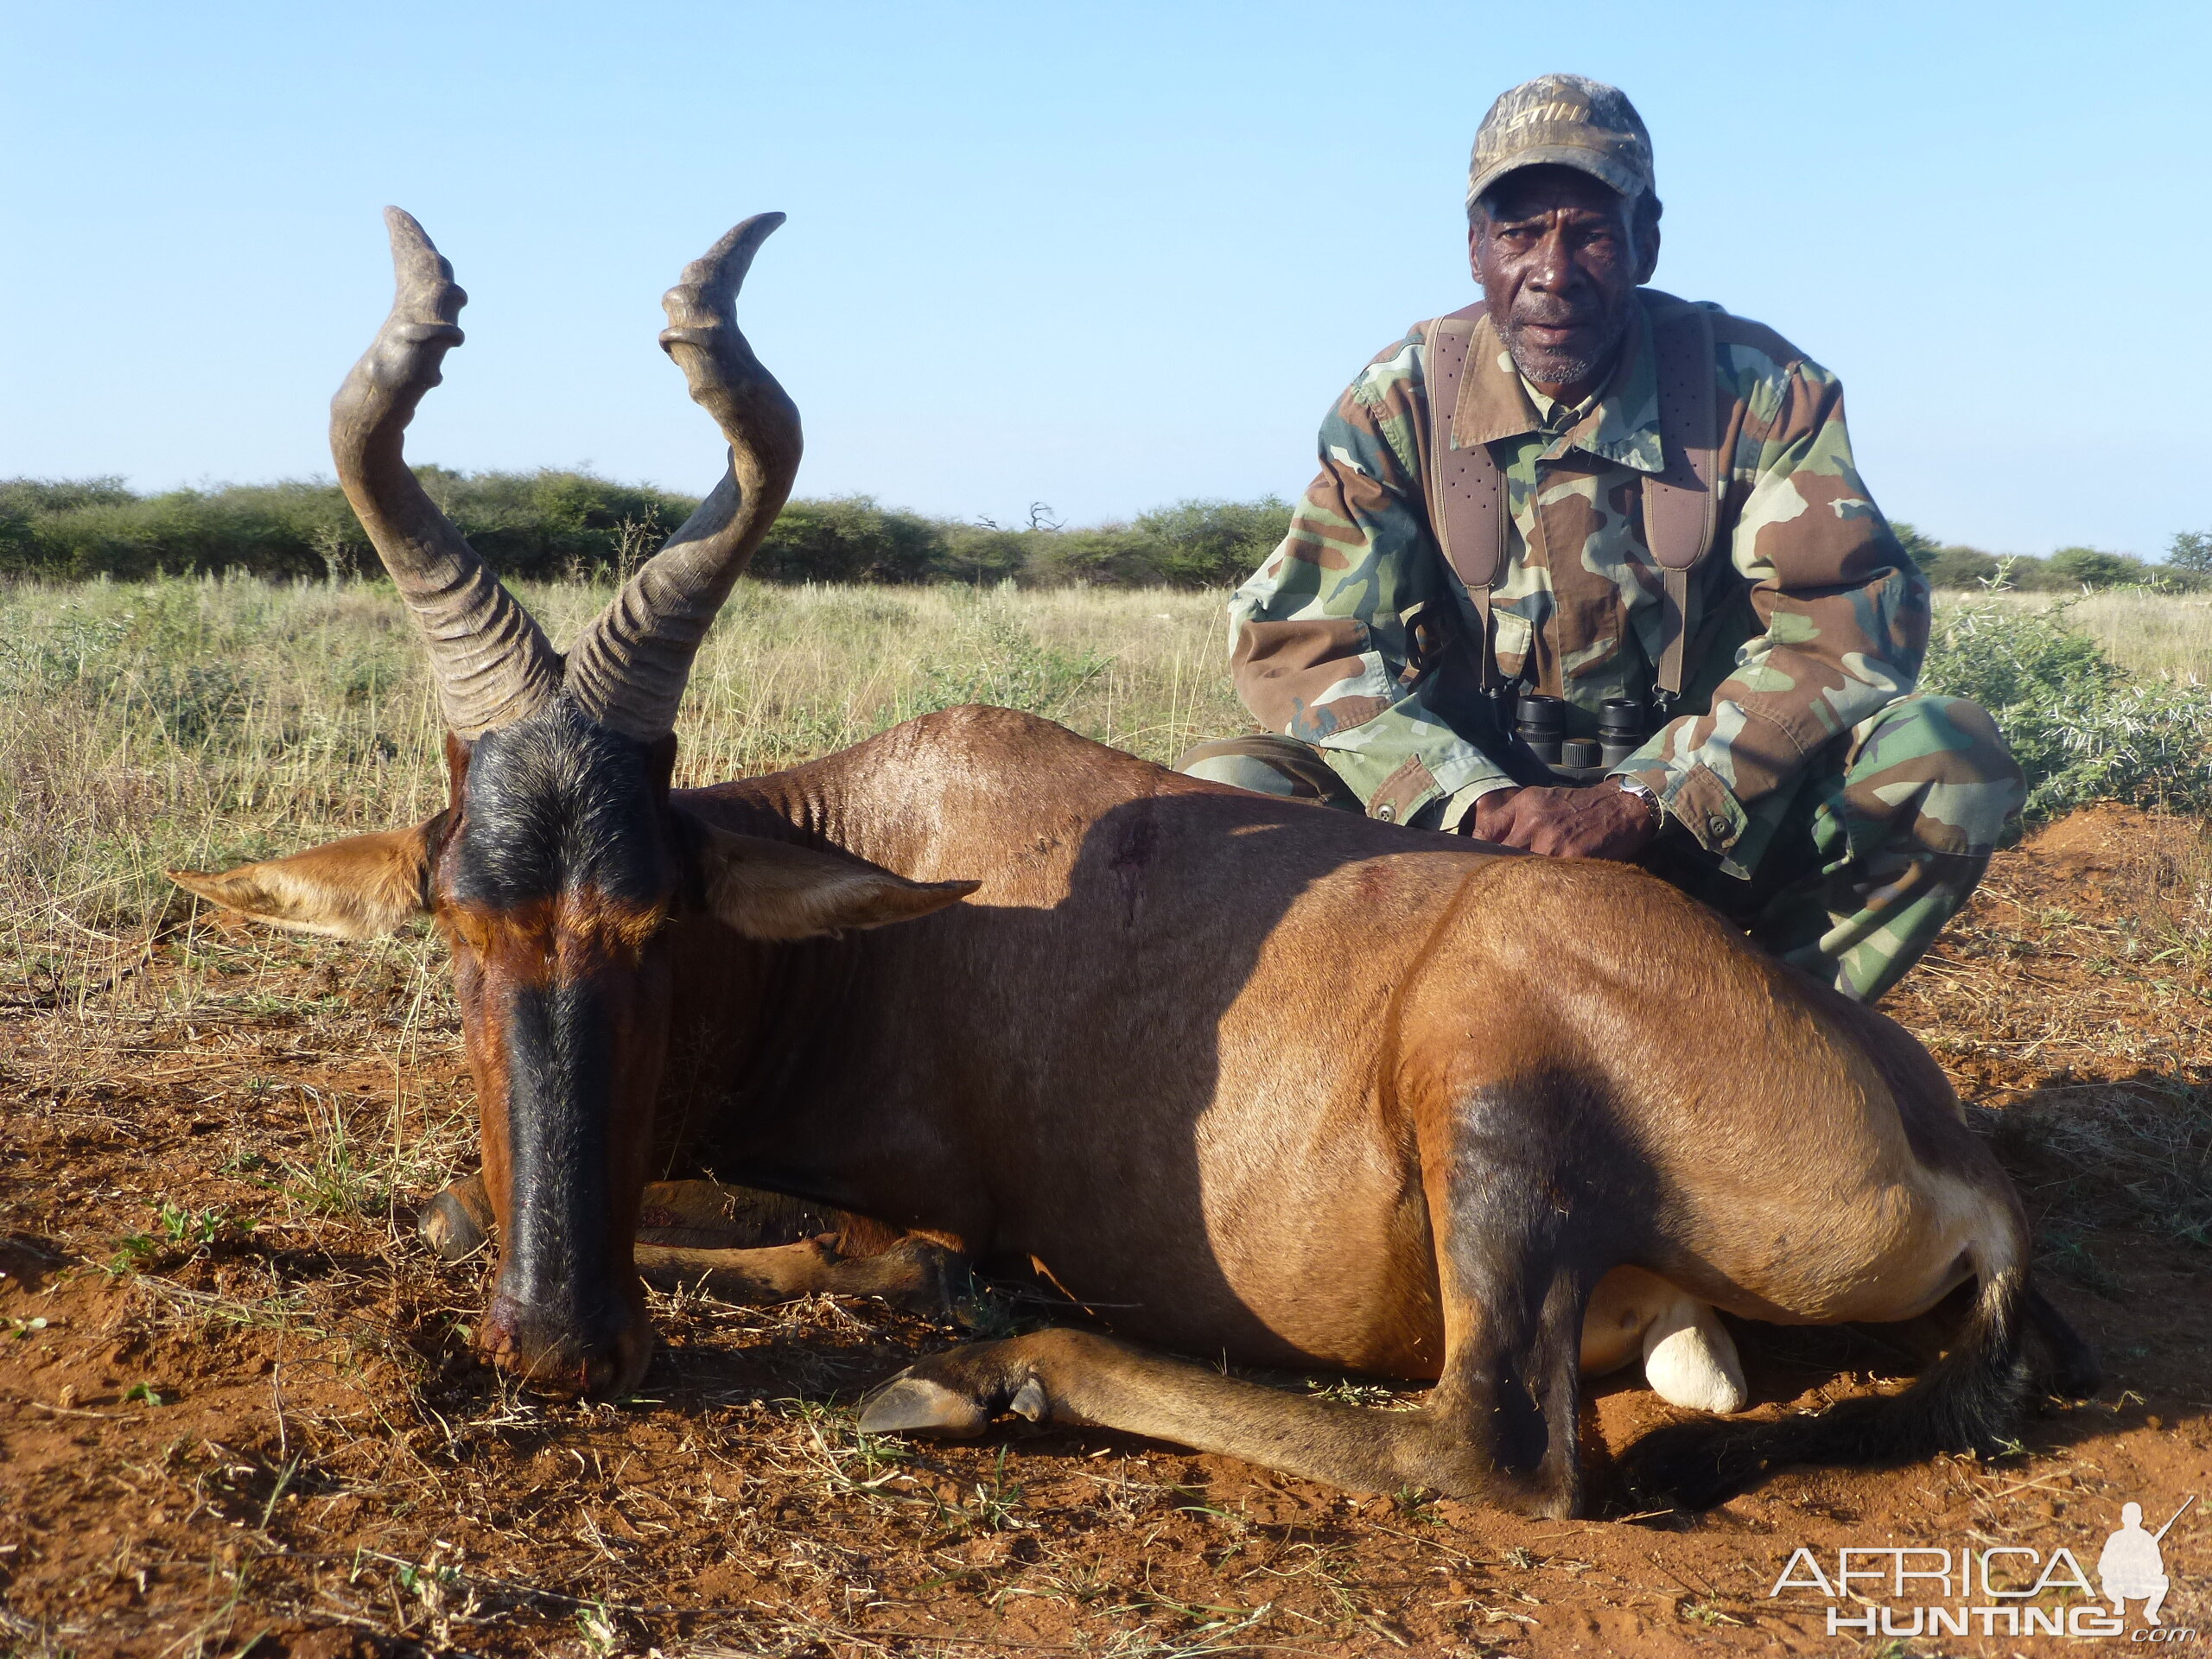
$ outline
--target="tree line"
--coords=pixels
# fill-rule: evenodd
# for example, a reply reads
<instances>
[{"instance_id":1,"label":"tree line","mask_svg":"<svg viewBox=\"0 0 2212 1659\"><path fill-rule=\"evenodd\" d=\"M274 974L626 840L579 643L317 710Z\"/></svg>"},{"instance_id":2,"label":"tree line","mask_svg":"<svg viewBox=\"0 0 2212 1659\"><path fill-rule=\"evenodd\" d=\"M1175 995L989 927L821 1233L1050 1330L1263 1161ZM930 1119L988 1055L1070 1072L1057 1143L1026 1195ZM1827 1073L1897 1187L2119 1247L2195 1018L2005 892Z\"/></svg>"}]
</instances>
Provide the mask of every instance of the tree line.
<instances>
[{"instance_id":1,"label":"tree line","mask_svg":"<svg viewBox=\"0 0 2212 1659\"><path fill-rule=\"evenodd\" d=\"M1291 509L1282 499L1184 500L1116 524L1063 528L1039 502L1018 526L925 516L858 496L792 500L756 555L751 574L772 582L1071 584L1224 588L1244 580L1281 539ZM74 579L241 570L270 579L338 578L375 570L373 553L335 485L302 480L137 493L116 478L47 480L0 480L0 574ZM542 581L620 574L649 556L696 505L696 498L568 469L466 474L426 465L416 475L486 561L505 576ZM1907 551L1937 587L1972 589L1999 578L2019 588L2070 591L2152 582L2176 589L2212 589L2212 531L2175 536L2164 564L2086 546L2007 560L1967 545L1942 543L1901 521L1893 526Z\"/></svg>"},{"instance_id":2,"label":"tree line","mask_svg":"<svg viewBox=\"0 0 2212 1659\"><path fill-rule=\"evenodd\" d=\"M1116 524L1064 529L1039 502L1020 526L941 518L891 508L858 495L789 502L754 557L750 574L774 582L997 582L1223 588L1243 581L1281 539L1291 510L1284 500L1185 500ZM376 570L374 553L336 485L303 480L137 494L114 477L77 480L0 480L0 574L76 579L239 570L275 580L346 576ZM428 492L495 571L513 579L545 581L616 575L648 558L697 505L696 498L573 471L461 473L427 465L414 469Z\"/></svg>"},{"instance_id":3,"label":"tree line","mask_svg":"<svg viewBox=\"0 0 2212 1659\"><path fill-rule=\"evenodd\" d=\"M2047 556L1999 556L1962 543L1940 544L1909 523L1893 520L1892 527L1908 554L1936 588L1974 590L1999 584L2029 591L2075 592L2139 584L2179 592L2212 591L2212 533L2182 532L2171 539L2165 563L2154 564L2131 554L2081 546L2064 547Z\"/></svg>"}]
</instances>

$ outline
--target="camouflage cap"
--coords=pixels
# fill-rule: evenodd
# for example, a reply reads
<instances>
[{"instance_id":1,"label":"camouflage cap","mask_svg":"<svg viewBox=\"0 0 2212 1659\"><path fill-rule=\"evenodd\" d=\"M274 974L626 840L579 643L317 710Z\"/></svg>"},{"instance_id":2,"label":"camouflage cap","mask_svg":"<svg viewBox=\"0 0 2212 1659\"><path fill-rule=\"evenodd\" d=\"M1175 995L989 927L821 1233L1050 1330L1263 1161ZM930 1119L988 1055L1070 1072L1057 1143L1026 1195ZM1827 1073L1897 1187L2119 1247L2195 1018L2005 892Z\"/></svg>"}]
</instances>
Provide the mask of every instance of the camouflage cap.
<instances>
[{"instance_id":1,"label":"camouflage cap","mask_svg":"<svg viewBox=\"0 0 2212 1659\"><path fill-rule=\"evenodd\" d=\"M1654 189L1651 145L1646 127L1627 97L1614 86L1573 74L1547 74L1514 86L1496 100L1481 124L1473 146L1466 200L1470 205L1502 176L1523 167L1547 164L1570 166L1593 176L1628 198Z\"/></svg>"}]
</instances>

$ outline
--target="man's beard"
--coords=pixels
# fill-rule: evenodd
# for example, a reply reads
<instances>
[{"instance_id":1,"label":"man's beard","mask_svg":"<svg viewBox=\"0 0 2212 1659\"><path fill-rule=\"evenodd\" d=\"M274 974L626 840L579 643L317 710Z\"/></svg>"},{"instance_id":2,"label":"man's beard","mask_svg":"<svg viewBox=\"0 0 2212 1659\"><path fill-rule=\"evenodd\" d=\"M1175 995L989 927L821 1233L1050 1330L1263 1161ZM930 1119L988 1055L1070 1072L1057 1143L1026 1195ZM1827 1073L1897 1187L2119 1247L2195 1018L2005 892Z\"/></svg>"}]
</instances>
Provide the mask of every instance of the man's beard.
<instances>
[{"instance_id":1,"label":"man's beard","mask_svg":"<svg viewBox=\"0 0 2212 1659\"><path fill-rule=\"evenodd\" d=\"M1523 321L1511 320L1499 331L1518 372L1528 380L1537 385L1589 387L1613 363L1627 332L1630 318L1626 308L1604 321L1601 335L1587 346L1565 349L1536 346L1527 339ZM1549 319L1535 317L1525 321L1542 326L1558 326Z\"/></svg>"}]
</instances>

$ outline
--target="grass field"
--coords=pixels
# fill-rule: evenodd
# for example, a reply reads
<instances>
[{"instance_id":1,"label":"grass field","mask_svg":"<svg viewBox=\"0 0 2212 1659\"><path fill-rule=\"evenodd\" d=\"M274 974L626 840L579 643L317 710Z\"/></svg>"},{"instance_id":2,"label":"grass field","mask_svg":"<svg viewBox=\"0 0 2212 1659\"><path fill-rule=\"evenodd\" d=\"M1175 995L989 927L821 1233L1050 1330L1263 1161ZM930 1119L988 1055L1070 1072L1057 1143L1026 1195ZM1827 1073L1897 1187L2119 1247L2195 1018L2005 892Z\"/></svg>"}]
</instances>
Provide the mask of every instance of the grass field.
<instances>
[{"instance_id":1,"label":"grass field","mask_svg":"<svg viewBox=\"0 0 2212 1659\"><path fill-rule=\"evenodd\" d=\"M2198 819L2094 808L1999 858L1980 894L1889 1006L1942 1061L2018 1178L2040 1226L2044 1271L2113 1372L2099 1402L2033 1423L2017 1456L1868 1474L1787 1476L1694 1528L1516 1523L1413 1494L1364 1500L1121 1437L1043 1433L919 1448L856 1433L857 1390L957 1334L868 1303L815 1299L772 1311L656 1296L663 1347L642 1401L621 1409L533 1403L469 1363L483 1265L439 1263L412 1236L413 1207L474 1158L474 1114L440 950L423 932L353 946L225 926L181 899L160 872L263 855L428 817L445 794L419 649L386 589L210 581L0 589L0 1655L362 1659L423 1652L828 1656L1342 1654L1764 1651L1778 1629L1814 1642L1820 1611L1764 1596L1789 1542L2037 1539L2094 1552L2123 1497L2167 1513L2212 1465L2204 1268L2212 1236L2212 848ZM823 753L927 709L978 700L1030 709L1155 760L1245 722L1228 687L1219 596L1149 591L747 587L709 640L681 723L680 780L707 781ZM2112 594L2066 612L2145 687L2212 680L2212 602ZM1746 1343L1762 1408L1802 1410L1872 1383L1894 1354ZM1598 1391L1592 1438L1615 1448L1656 1420L1632 1376ZM560 640L605 592L558 586L524 594ZM2169 1541L2170 1560L2212 1559L2212 1529L2196 1510ZM2212 1619L2201 1572L2178 1587L2169 1619Z\"/></svg>"},{"instance_id":2,"label":"grass field","mask_svg":"<svg viewBox=\"0 0 2212 1659\"><path fill-rule=\"evenodd\" d=\"M441 752L420 652L387 588L212 579L0 588L0 949L35 976L96 965L97 949L174 902L161 869L270 855L327 836L420 819L442 799ZM914 714L967 701L998 703L1050 715L1092 737L1166 762L1198 739L1247 727L1228 682L1221 596L1182 591L744 585L706 644L680 723L679 782L706 781L775 768L848 745ZM2082 599L2065 613L2125 669L2145 681L2212 681L2212 601L2129 593ZM603 587L563 584L521 590L557 641L573 632L607 598ZM2050 610L2046 596L2010 595L1967 601L2022 613Z\"/></svg>"},{"instance_id":3,"label":"grass field","mask_svg":"<svg viewBox=\"0 0 2212 1659\"><path fill-rule=\"evenodd\" d=\"M2160 678L2197 684L2212 683L2212 595L2169 595L2126 588L2058 600L2049 594L1940 594L1939 607L1968 603L1990 605L2021 613L2048 613L2061 607L2068 620L2098 643L2127 673L2143 679Z\"/></svg>"},{"instance_id":4,"label":"grass field","mask_svg":"<svg viewBox=\"0 0 2212 1659\"><path fill-rule=\"evenodd\" d=\"M442 760L421 652L388 588L203 579L0 588L0 949L31 978L111 971L99 952L173 904L162 869L271 855L335 835L417 820L443 803ZM1030 709L1156 760L1243 722L1227 683L1219 598L1169 590L747 587L741 588L704 647L682 719L678 782L702 782L776 768L853 743L917 713L969 701ZM566 639L607 597L605 588L563 585L521 590L556 640Z\"/></svg>"}]
</instances>

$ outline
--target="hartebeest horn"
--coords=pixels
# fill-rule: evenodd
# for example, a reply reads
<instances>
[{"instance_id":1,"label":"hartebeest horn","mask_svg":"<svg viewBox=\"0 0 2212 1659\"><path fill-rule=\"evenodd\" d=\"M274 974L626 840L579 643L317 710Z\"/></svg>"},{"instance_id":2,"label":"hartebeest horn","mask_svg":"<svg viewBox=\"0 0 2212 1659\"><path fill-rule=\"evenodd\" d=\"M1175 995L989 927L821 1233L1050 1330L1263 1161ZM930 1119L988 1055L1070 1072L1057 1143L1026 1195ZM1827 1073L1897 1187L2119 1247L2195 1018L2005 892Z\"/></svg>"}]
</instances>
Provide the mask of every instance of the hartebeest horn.
<instances>
[{"instance_id":1,"label":"hartebeest horn","mask_svg":"<svg viewBox=\"0 0 2212 1659\"><path fill-rule=\"evenodd\" d=\"M567 690L575 702L600 722L642 741L658 738L671 729L694 656L709 626L785 501L797 471L802 444L798 412L779 385L754 356L734 321L734 300L758 247L785 219L772 212L742 221L690 266L662 301L669 322L660 343L685 372L693 399L714 415L729 445L729 467L712 493L576 639L569 654Z\"/></svg>"},{"instance_id":2,"label":"hartebeest horn","mask_svg":"<svg viewBox=\"0 0 2212 1659\"><path fill-rule=\"evenodd\" d=\"M411 216L395 207L385 212L394 261L397 289L392 309L372 345L351 372L332 404L331 444L340 485L425 638L442 709L449 728L465 740L533 713L558 695L562 664L536 622L503 587L416 481L403 456L403 434L424 392L439 383L442 359L464 335L454 321L467 296L452 279L452 269Z\"/></svg>"}]
</instances>

